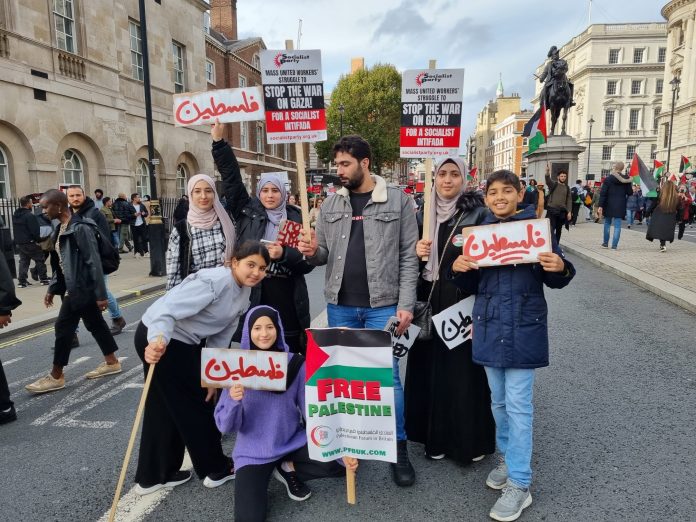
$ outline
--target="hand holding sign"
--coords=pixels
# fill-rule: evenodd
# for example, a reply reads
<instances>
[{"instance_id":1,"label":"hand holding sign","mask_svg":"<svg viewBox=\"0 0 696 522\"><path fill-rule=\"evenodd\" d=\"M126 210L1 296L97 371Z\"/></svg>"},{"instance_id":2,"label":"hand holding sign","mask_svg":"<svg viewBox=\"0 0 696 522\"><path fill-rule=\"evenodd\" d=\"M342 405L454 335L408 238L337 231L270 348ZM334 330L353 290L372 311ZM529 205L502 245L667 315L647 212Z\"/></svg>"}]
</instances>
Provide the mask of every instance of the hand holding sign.
<instances>
[{"instance_id":1,"label":"hand holding sign","mask_svg":"<svg viewBox=\"0 0 696 522\"><path fill-rule=\"evenodd\" d=\"M539 262L544 270L550 272L562 272L565 268L565 264L562 258L557 254L553 252L543 252L538 255Z\"/></svg>"}]
</instances>

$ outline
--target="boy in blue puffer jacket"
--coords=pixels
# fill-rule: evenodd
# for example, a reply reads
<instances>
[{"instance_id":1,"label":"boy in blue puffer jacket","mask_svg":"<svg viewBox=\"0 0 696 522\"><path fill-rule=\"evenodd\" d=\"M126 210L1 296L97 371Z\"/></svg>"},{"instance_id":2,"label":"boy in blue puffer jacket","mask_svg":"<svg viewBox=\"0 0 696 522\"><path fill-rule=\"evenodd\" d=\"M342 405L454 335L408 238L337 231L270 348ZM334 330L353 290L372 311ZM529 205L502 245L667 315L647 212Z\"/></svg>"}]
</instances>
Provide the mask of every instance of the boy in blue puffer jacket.
<instances>
[{"instance_id":1,"label":"boy in blue puffer jacket","mask_svg":"<svg viewBox=\"0 0 696 522\"><path fill-rule=\"evenodd\" d=\"M476 295L473 311L473 361L485 367L491 394L491 405L496 424L496 442L500 456L498 465L487 477L486 484L493 489L503 489L503 493L491 510L490 517L499 521L515 521L532 500L529 489L532 474L531 469L533 408L532 402L535 368L548 366L548 352L547 304L543 292L544 283L551 288L564 288L575 275L575 271L552 236L552 252L539 254L537 263L484 267L479 270L472 258L461 254L452 265L452 283L467 293ZM486 191L486 203L492 213L482 224L488 224L537 218L533 206L517 206L523 200L524 192L517 176L510 171L500 170L489 176Z\"/></svg>"}]
</instances>

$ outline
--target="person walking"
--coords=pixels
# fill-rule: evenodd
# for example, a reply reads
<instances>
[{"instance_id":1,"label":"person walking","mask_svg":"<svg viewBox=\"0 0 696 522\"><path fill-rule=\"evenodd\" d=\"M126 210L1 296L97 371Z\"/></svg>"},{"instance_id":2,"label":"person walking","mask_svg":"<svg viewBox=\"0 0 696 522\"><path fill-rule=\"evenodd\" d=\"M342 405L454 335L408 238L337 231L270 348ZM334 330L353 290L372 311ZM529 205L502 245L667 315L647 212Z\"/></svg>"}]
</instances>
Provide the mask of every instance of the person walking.
<instances>
[{"instance_id":1,"label":"person walking","mask_svg":"<svg viewBox=\"0 0 696 522\"><path fill-rule=\"evenodd\" d=\"M660 190L656 202L649 215L650 220L645 238L652 242L656 238L660 243L660 252L666 252L666 242L674 242L675 229L677 222L677 210L679 206L679 197L674 183L670 181L665 181Z\"/></svg>"},{"instance_id":2,"label":"person walking","mask_svg":"<svg viewBox=\"0 0 696 522\"><path fill-rule=\"evenodd\" d=\"M255 197L250 195L243 183L238 162L229 144L223 138L226 127L217 121L210 132L213 140L212 152L215 163L221 175L227 208L236 223L237 243L250 239L264 241L271 257L271 263L261 284L252 291L250 307L264 304L272 306L279 311L284 327L285 340L293 353L306 353L305 329L309 327L311 322L308 290L304 276L313 270L314 266L305 260L297 248L281 245L276 240L281 223L285 220L302 223L302 216L299 208L288 203L284 181L274 174L262 174L257 184ZM238 331L235 340L242 334Z\"/></svg>"},{"instance_id":3,"label":"person walking","mask_svg":"<svg viewBox=\"0 0 696 522\"><path fill-rule=\"evenodd\" d=\"M613 222L614 231L611 248L616 250L620 239L622 220L626 216L627 208L627 199L632 193L631 180L628 175L623 174L624 167L624 163L619 161L615 163L611 174L604 179L601 189L598 207L598 217L605 217L602 247L609 248L610 230Z\"/></svg>"},{"instance_id":4,"label":"person walking","mask_svg":"<svg viewBox=\"0 0 696 522\"><path fill-rule=\"evenodd\" d=\"M131 196L131 205L135 211L134 215L134 219L131 224L131 233L133 238L134 248L134 257L136 257L139 253L141 257L145 257L148 252L147 225L145 220L149 214L138 193L133 193Z\"/></svg>"},{"instance_id":5,"label":"person walking","mask_svg":"<svg viewBox=\"0 0 696 522\"><path fill-rule=\"evenodd\" d=\"M580 209L583 204L583 194L582 179L577 179L575 185L571 189L571 196L572 204L570 225L574 227L576 224Z\"/></svg>"},{"instance_id":6,"label":"person walking","mask_svg":"<svg viewBox=\"0 0 696 522\"><path fill-rule=\"evenodd\" d=\"M626 217L627 221L627 228L630 229L634 223L636 216L640 211L642 207L642 197L641 190L639 185L634 184L632 187L632 193L627 199L626 205L627 211Z\"/></svg>"},{"instance_id":7,"label":"person walking","mask_svg":"<svg viewBox=\"0 0 696 522\"><path fill-rule=\"evenodd\" d=\"M100 209L105 218L110 229L110 234L109 238L113 246L118 250L119 246L119 236L117 228L121 221L114 217L113 210L112 212L113 201L109 196L103 198L103 205Z\"/></svg>"},{"instance_id":8,"label":"person walking","mask_svg":"<svg viewBox=\"0 0 696 522\"><path fill-rule=\"evenodd\" d=\"M0 256L0 329L8 326L11 322L12 311L22 304L20 300L16 298L12 276L4 256ZM0 360L0 425L15 421L17 417L13 401L11 400L9 388L6 376L2 364Z\"/></svg>"},{"instance_id":9,"label":"person walking","mask_svg":"<svg viewBox=\"0 0 696 522\"><path fill-rule=\"evenodd\" d=\"M554 235L557 242L560 242L563 226L570 223L572 216L572 196L570 188L568 186L568 173L563 170L559 171L555 180L551 178L549 166L547 164L545 179L549 192L546 205L547 211L547 216L550 221L551 230Z\"/></svg>"},{"instance_id":10,"label":"person walking","mask_svg":"<svg viewBox=\"0 0 696 522\"><path fill-rule=\"evenodd\" d=\"M95 208L100 209L104 206L105 202L104 201L104 195L103 190L102 190L98 188L94 192L94 204Z\"/></svg>"},{"instance_id":11,"label":"person walking","mask_svg":"<svg viewBox=\"0 0 696 522\"><path fill-rule=\"evenodd\" d=\"M225 266L201 269L167 292L148 308L136 330L134 341L137 354L143 362L144 374L148 373L150 364L156 364L145 406L134 491L141 496L182 484L191 478L191 471L180 470L186 449L189 453L195 471L206 487L213 488L235 478L234 462L223 454L220 435L213 416L215 389L202 388L200 383L201 351L204 346L223 348L228 347L239 320L248 305L251 288L262 280L270 260L266 248L256 240L239 244Z\"/></svg>"},{"instance_id":12,"label":"person walking","mask_svg":"<svg viewBox=\"0 0 696 522\"><path fill-rule=\"evenodd\" d=\"M118 225L119 239L119 253L130 253L133 249L131 242L131 234L130 225L135 221L135 209L126 198L125 193L119 193L112 207L113 214Z\"/></svg>"},{"instance_id":13,"label":"person walking","mask_svg":"<svg viewBox=\"0 0 696 522\"><path fill-rule=\"evenodd\" d=\"M72 340L77 326L81 318L96 341L106 360L94 370L85 375L88 380L122 372L121 365L115 354L118 348L101 313L107 308L106 288L96 236L92 225L85 222L79 213L71 213L66 195L59 190L51 189L43 194L40 203L49 218L60 220L60 225L56 232L56 247L52 255L53 277L44 300L45 307L52 307L55 294L64 296L55 325L55 341L53 367L49 374L26 386L29 392L37 394L58 390L65 386L64 368L68 363Z\"/></svg>"},{"instance_id":14,"label":"person walking","mask_svg":"<svg viewBox=\"0 0 696 522\"><path fill-rule=\"evenodd\" d=\"M44 253L38 243L41 239L39 222L33 211L31 196L26 196L19 199L20 207L16 209L13 215L13 231L14 239L19 255L19 266L17 272L18 288L26 288L32 284L27 280L31 261L34 261L34 266L31 270L33 278L39 280L43 286L49 283Z\"/></svg>"},{"instance_id":15,"label":"person walking","mask_svg":"<svg viewBox=\"0 0 696 522\"><path fill-rule=\"evenodd\" d=\"M404 388L406 430L409 440L424 444L426 456L436 460L446 457L465 465L495 451L495 428L490 406L490 394L484 368L472 361L470 340L450 350L437 334L431 340L415 342L409 352ZM462 228L480 224L488 213L482 196L472 191L465 191L466 166L460 158L445 158L437 167L431 199L430 240L419 240L416 245L417 258L428 257L427 263L422 263L418 283L418 301L430 301L433 316L454 305L465 297L448 279L449 268L462 249L454 244ZM535 212L534 205L526 205ZM422 211L418 216L422 224Z\"/></svg>"},{"instance_id":16,"label":"person walking","mask_svg":"<svg viewBox=\"0 0 696 522\"><path fill-rule=\"evenodd\" d=\"M326 265L325 292L329 327L370 328L383 330L391 317L396 316L399 323L396 332L397 337L407 329L413 319L418 273L418 262L415 249L418 233L416 215L408 197L400 188L388 186L382 177L370 174L372 156L369 143L356 134L341 138L333 147L333 157L342 188L326 199L310 238L303 237L298 247L310 263L317 266ZM398 359L393 358L393 374L397 443L397 463L391 465L393 481L400 487L411 486L415 481L415 471L409 459L404 417L404 397L400 379Z\"/></svg>"},{"instance_id":17,"label":"person walking","mask_svg":"<svg viewBox=\"0 0 696 522\"><path fill-rule=\"evenodd\" d=\"M683 185L679 187L678 193L679 203L677 210L678 214L678 239L681 240L685 232L686 226L690 222L691 208L693 201L692 197L688 192L686 186Z\"/></svg>"}]
</instances>

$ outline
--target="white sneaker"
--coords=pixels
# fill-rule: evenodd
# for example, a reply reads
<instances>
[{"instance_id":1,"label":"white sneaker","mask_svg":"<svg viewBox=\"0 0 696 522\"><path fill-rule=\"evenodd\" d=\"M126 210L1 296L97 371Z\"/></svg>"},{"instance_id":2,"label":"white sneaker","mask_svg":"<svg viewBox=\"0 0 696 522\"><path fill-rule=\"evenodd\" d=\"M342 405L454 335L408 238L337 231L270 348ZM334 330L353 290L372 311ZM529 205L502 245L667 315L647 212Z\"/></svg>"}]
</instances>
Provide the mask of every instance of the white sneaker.
<instances>
[{"instance_id":1,"label":"white sneaker","mask_svg":"<svg viewBox=\"0 0 696 522\"><path fill-rule=\"evenodd\" d=\"M517 520L520 516L523 510L532 504L532 497L528 488L523 489L509 483L503 490L503 493L490 511L489 516L493 519L502 522L511 522Z\"/></svg>"}]
</instances>

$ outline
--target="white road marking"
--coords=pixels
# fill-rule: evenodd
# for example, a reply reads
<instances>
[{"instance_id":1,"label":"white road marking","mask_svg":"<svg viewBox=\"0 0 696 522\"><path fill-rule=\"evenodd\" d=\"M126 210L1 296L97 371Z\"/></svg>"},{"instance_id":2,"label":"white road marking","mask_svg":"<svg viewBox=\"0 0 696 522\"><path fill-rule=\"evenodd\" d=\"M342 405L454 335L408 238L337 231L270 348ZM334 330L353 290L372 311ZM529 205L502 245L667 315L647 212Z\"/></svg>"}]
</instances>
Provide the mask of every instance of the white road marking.
<instances>
[{"instance_id":1,"label":"white road marking","mask_svg":"<svg viewBox=\"0 0 696 522\"><path fill-rule=\"evenodd\" d=\"M12 359L2 362L3 367L9 366L10 365L23 359L23 357L20 357Z\"/></svg>"},{"instance_id":2,"label":"white road marking","mask_svg":"<svg viewBox=\"0 0 696 522\"><path fill-rule=\"evenodd\" d=\"M163 489L151 494L142 496L137 495L132 487L126 494L121 497L115 518L116 522L140 522L149 514L169 495L173 488ZM181 470L189 470L193 468L188 452L186 452ZM107 522L110 511L109 509L97 522ZM111 496L109 500L113 500Z\"/></svg>"},{"instance_id":3,"label":"white road marking","mask_svg":"<svg viewBox=\"0 0 696 522\"><path fill-rule=\"evenodd\" d=\"M48 374L48 370L42 372L20 380L9 384L10 388L23 385L36 380ZM91 357L87 356L85 357L81 357L70 363L70 366L75 366L80 364L86 361L91 359Z\"/></svg>"}]
</instances>

